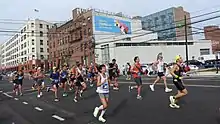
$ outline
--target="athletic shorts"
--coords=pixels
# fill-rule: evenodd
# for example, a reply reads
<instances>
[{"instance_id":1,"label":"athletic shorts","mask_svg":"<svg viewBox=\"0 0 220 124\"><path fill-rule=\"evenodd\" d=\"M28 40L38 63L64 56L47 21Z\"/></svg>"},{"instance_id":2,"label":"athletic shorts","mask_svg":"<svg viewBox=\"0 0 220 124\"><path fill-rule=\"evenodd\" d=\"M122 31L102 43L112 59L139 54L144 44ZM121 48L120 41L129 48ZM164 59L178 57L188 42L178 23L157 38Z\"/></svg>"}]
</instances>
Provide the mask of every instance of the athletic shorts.
<instances>
[{"instance_id":1,"label":"athletic shorts","mask_svg":"<svg viewBox=\"0 0 220 124\"><path fill-rule=\"evenodd\" d=\"M115 73L113 72L109 72L109 76L110 80L114 80L113 79L118 77L118 75L115 71Z\"/></svg>"},{"instance_id":2,"label":"athletic shorts","mask_svg":"<svg viewBox=\"0 0 220 124\"><path fill-rule=\"evenodd\" d=\"M70 81L74 82L76 78L70 78Z\"/></svg>"},{"instance_id":3,"label":"athletic shorts","mask_svg":"<svg viewBox=\"0 0 220 124\"><path fill-rule=\"evenodd\" d=\"M23 80L21 79L17 79L19 80L15 80L15 84L17 85L21 85L22 87L23 83Z\"/></svg>"},{"instance_id":4,"label":"athletic shorts","mask_svg":"<svg viewBox=\"0 0 220 124\"><path fill-rule=\"evenodd\" d=\"M163 72L158 72L158 75L161 79L161 77L165 76Z\"/></svg>"},{"instance_id":5,"label":"athletic shorts","mask_svg":"<svg viewBox=\"0 0 220 124\"><path fill-rule=\"evenodd\" d=\"M38 81L37 79L37 85L40 86L41 86L44 81L43 79L39 79Z\"/></svg>"},{"instance_id":6,"label":"athletic shorts","mask_svg":"<svg viewBox=\"0 0 220 124\"><path fill-rule=\"evenodd\" d=\"M109 98L109 93L99 93L99 95L100 99L107 98Z\"/></svg>"},{"instance_id":7,"label":"athletic shorts","mask_svg":"<svg viewBox=\"0 0 220 124\"><path fill-rule=\"evenodd\" d=\"M36 83L38 79L37 78L33 78L34 82Z\"/></svg>"},{"instance_id":8,"label":"athletic shorts","mask_svg":"<svg viewBox=\"0 0 220 124\"><path fill-rule=\"evenodd\" d=\"M59 85L59 80L55 81L51 81L53 82L51 83L53 87L55 84L57 88L59 87L58 83Z\"/></svg>"},{"instance_id":9,"label":"athletic shorts","mask_svg":"<svg viewBox=\"0 0 220 124\"><path fill-rule=\"evenodd\" d=\"M127 71L127 75L131 75L131 72L129 71Z\"/></svg>"},{"instance_id":10,"label":"athletic shorts","mask_svg":"<svg viewBox=\"0 0 220 124\"><path fill-rule=\"evenodd\" d=\"M76 82L76 86L82 86L82 84L84 81L83 77L81 76L79 77L78 77Z\"/></svg>"},{"instance_id":11,"label":"athletic shorts","mask_svg":"<svg viewBox=\"0 0 220 124\"><path fill-rule=\"evenodd\" d=\"M141 86L142 85L142 81L141 77L137 77L139 78L134 78L134 80L137 86Z\"/></svg>"},{"instance_id":12,"label":"athletic shorts","mask_svg":"<svg viewBox=\"0 0 220 124\"><path fill-rule=\"evenodd\" d=\"M60 81L60 83L66 83L67 82L67 78L61 78Z\"/></svg>"},{"instance_id":13,"label":"athletic shorts","mask_svg":"<svg viewBox=\"0 0 220 124\"><path fill-rule=\"evenodd\" d=\"M183 85L182 80L179 79L175 79L174 77L173 82L174 84L179 91L181 91L185 89L185 86Z\"/></svg>"}]
</instances>

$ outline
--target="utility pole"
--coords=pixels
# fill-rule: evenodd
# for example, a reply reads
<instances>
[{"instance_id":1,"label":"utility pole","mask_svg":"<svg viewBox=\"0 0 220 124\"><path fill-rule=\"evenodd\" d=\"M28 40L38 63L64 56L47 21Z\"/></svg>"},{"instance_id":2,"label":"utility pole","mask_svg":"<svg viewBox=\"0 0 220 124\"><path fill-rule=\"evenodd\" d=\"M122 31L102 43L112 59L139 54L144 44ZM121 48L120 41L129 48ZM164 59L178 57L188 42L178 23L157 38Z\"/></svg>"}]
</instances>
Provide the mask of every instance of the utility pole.
<instances>
[{"instance_id":1,"label":"utility pole","mask_svg":"<svg viewBox=\"0 0 220 124\"><path fill-rule=\"evenodd\" d=\"M186 63L188 67L188 39L187 26L187 20L186 15L184 15L185 25L185 43L186 57Z\"/></svg>"}]
</instances>

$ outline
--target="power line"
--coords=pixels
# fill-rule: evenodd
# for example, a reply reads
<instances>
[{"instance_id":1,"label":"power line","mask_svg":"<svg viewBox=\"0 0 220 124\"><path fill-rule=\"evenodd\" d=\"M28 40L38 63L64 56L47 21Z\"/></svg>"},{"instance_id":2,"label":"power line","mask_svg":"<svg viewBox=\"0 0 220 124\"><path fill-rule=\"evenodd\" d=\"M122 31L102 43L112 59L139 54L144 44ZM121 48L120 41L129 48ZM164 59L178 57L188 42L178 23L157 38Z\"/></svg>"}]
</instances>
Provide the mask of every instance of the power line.
<instances>
[{"instance_id":1,"label":"power line","mask_svg":"<svg viewBox=\"0 0 220 124\"><path fill-rule=\"evenodd\" d=\"M174 27L161 30L154 31L149 33L145 33L140 35L130 37L133 38L140 37L146 35L160 32L168 30L177 29L175 28L180 28L183 26L178 26ZM194 24L195 24L206 21L218 18L220 18L220 16L214 16L216 17L212 17L205 19L200 20L195 22L189 23L185 26L188 26ZM121 38L116 40L111 41L109 42L113 42L123 40Z\"/></svg>"}]
</instances>

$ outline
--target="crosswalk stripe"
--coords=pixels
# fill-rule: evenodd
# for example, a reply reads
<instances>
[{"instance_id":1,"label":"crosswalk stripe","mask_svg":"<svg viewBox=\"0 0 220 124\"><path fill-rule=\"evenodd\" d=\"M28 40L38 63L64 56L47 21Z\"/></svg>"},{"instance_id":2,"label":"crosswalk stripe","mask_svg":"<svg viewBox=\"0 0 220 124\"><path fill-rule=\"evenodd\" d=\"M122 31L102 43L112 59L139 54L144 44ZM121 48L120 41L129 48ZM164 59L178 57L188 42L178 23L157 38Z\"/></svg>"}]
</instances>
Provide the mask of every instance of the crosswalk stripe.
<instances>
[{"instance_id":1,"label":"crosswalk stripe","mask_svg":"<svg viewBox=\"0 0 220 124\"><path fill-rule=\"evenodd\" d=\"M65 119L56 115L53 115L52 117L59 120L60 121L64 121Z\"/></svg>"}]
</instances>

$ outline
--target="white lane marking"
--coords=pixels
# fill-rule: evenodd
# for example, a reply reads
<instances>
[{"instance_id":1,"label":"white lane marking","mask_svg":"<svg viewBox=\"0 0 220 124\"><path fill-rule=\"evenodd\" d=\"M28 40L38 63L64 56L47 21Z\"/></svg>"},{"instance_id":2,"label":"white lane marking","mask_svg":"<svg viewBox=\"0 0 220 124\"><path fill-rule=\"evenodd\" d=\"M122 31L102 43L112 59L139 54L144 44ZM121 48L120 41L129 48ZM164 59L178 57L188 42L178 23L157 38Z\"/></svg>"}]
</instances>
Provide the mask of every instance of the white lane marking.
<instances>
[{"instance_id":1,"label":"white lane marking","mask_svg":"<svg viewBox=\"0 0 220 124\"><path fill-rule=\"evenodd\" d=\"M14 100L18 101L19 99L18 98L14 98Z\"/></svg>"},{"instance_id":2,"label":"white lane marking","mask_svg":"<svg viewBox=\"0 0 220 124\"><path fill-rule=\"evenodd\" d=\"M210 88L220 88L220 86L212 85L196 85L184 84L184 86L193 87L197 87ZM120 83L125 84L134 84L134 82L119 82L120 85ZM142 83L146 85L150 85L153 83ZM168 84L166 85L174 86L174 84ZM156 84L159 85L165 85L163 84Z\"/></svg>"},{"instance_id":3,"label":"white lane marking","mask_svg":"<svg viewBox=\"0 0 220 124\"><path fill-rule=\"evenodd\" d=\"M35 107L35 109L39 111L43 111L44 110L38 107Z\"/></svg>"},{"instance_id":4,"label":"white lane marking","mask_svg":"<svg viewBox=\"0 0 220 124\"><path fill-rule=\"evenodd\" d=\"M64 121L65 119L56 115L53 115L52 117L59 120L60 121Z\"/></svg>"},{"instance_id":5,"label":"white lane marking","mask_svg":"<svg viewBox=\"0 0 220 124\"><path fill-rule=\"evenodd\" d=\"M14 97L6 93L2 93L6 96L11 98Z\"/></svg>"},{"instance_id":6,"label":"white lane marking","mask_svg":"<svg viewBox=\"0 0 220 124\"><path fill-rule=\"evenodd\" d=\"M26 105L29 103L25 102L21 102Z\"/></svg>"}]
</instances>

